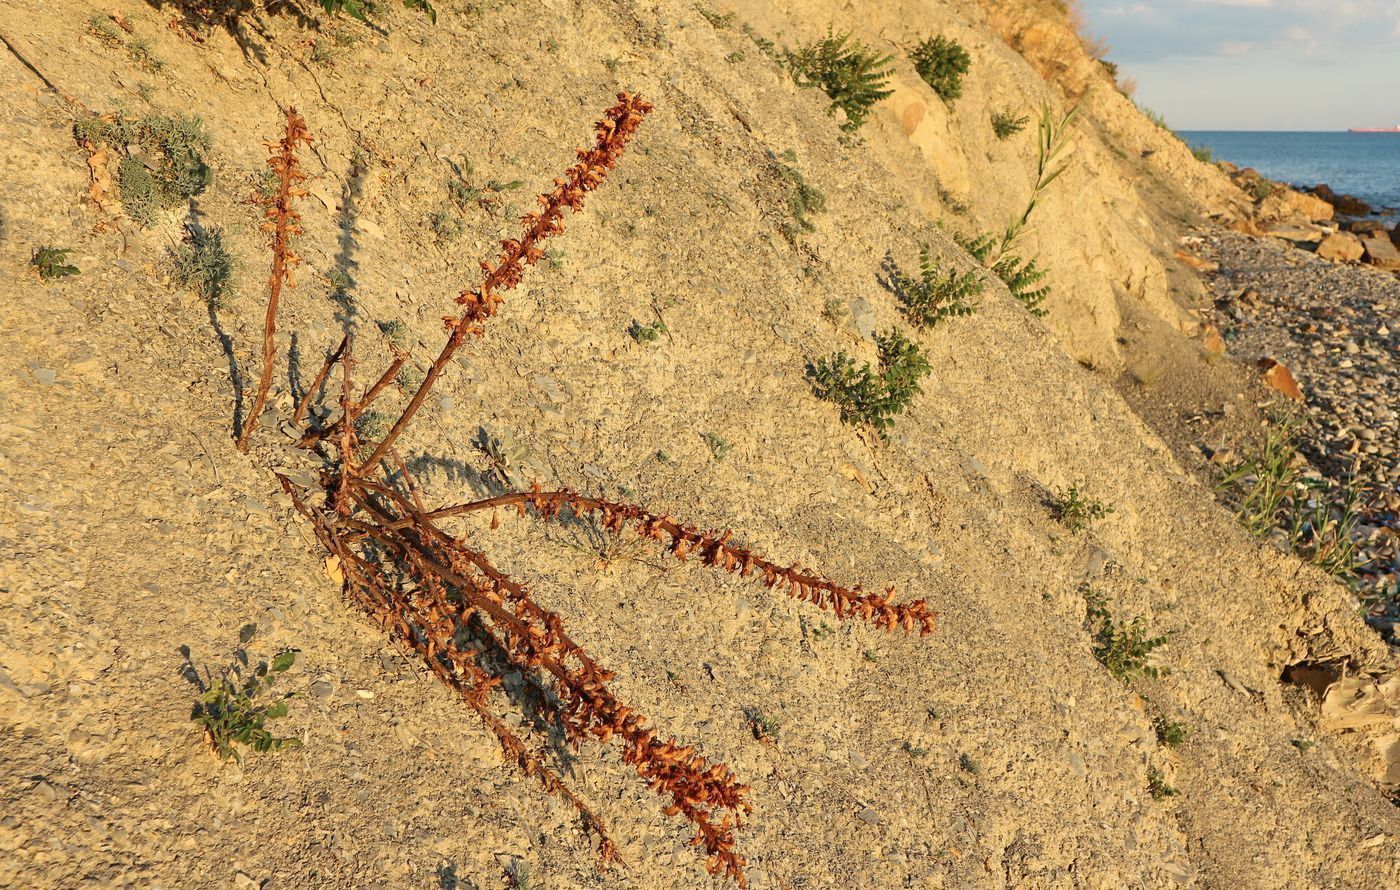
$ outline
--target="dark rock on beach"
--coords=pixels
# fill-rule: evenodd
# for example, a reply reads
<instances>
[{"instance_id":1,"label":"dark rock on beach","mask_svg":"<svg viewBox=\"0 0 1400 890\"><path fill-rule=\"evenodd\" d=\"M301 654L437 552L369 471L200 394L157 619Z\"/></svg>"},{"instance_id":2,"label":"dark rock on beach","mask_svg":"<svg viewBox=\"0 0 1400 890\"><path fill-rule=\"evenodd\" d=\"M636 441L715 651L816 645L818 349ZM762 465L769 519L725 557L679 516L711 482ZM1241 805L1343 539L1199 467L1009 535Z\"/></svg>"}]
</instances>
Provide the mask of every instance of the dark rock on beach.
<instances>
[{"instance_id":1,"label":"dark rock on beach","mask_svg":"<svg viewBox=\"0 0 1400 890\"><path fill-rule=\"evenodd\" d=\"M1367 216L1373 213L1373 208L1365 201L1348 194L1339 194L1334 191L1326 184L1320 184L1311 190L1314 195L1331 204L1338 213L1347 216Z\"/></svg>"}]
</instances>

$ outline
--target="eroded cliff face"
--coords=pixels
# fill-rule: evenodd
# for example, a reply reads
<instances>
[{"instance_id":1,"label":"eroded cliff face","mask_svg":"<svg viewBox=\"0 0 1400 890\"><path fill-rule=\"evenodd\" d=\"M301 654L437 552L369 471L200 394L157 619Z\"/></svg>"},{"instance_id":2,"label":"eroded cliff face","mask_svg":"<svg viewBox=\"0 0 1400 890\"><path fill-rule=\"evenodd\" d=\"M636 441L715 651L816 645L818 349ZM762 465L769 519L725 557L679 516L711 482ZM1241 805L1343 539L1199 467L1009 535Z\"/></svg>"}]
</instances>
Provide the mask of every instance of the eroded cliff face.
<instances>
[{"instance_id":1,"label":"eroded cliff face","mask_svg":"<svg viewBox=\"0 0 1400 890\"><path fill-rule=\"evenodd\" d=\"M852 33L898 60L893 96L878 107L873 125L861 130L870 152L923 210L957 234L999 230L1025 207L1035 181L1036 123L1042 103L1049 102L1057 117L1078 101L1083 103L1067 171L1043 197L1021 250L1050 271L1049 325L1075 359L1111 372L1127 364L1119 339L1128 317L1144 311L1189 336L1200 328L1189 308L1198 291L1174 259L1176 239L1186 223L1211 215L1241 216L1248 202L1217 168L1198 162L1184 143L1146 118L1118 88L1103 66L1087 53L1065 14L1050 3L1016 2L973 4L924 0L871 4L856 10L836 0L804 0L800 2L747 4L737 12L790 46L817 39L829 25ZM919 78L905 56L908 47L936 33L956 38L973 56L960 99L947 103ZM990 116L1003 111L1031 116L1028 129L1003 142L994 138Z\"/></svg>"},{"instance_id":2,"label":"eroded cliff face","mask_svg":"<svg viewBox=\"0 0 1400 890\"><path fill-rule=\"evenodd\" d=\"M0 670L0 885L493 886L517 859L546 887L702 887L704 864L612 746L549 756L610 826L626 865L604 874L572 811L516 771L475 716L347 602L272 473L304 458L270 422L245 456L230 444L237 395L258 363L268 254L254 193L285 105L296 105L312 130L297 287L284 293L272 405L284 414L347 327L366 379L389 359L391 329L420 371L444 339L441 319L530 202L572 158L620 87L657 104L616 172L450 370L402 444L430 502L468 500L501 474L642 502L847 581L927 599L942 614L933 638L885 634L586 524L548 528L507 514L457 528L534 588L644 714L752 784L755 812L738 833L753 887L1374 886L1395 883L1400 818L1373 781L1383 759L1316 726L1314 706L1278 680L1288 666L1326 662L1381 675L1391 656L1328 577L1251 539L1108 384L1080 362L1113 367L1125 306L1190 327L1172 294L1173 221L1231 204L1230 192L1100 83L1090 88L1069 168L1040 205L1025 243L1051 269L1055 293L1043 324L992 279L976 313L917 334L934 370L887 440L842 423L837 407L815 397L803 367L838 350L874 362L869 332L907 324L877 278L887 251L909 268L923 242L948 265L972 267L949 233L999 228L1031 188L1032 134L996 141L988 113L1066 101L970 4L871 4L858 20L838 2L711 4L714 19L677 0L439 4L439 23L386 2L374 27L266 11L191 32L181 4L20 0L0 8L0 30L34 68L0 55L1 288L15 296L0 314ZM815 90L799 90L739 26L782 41L817 37L831 21L874 43L951 33L975 56L964 94L951 111L900 60L892 95L852 144ZM137 226L108 179L125 145L99 160L73 140L75 119L120 110L204 118L213 185ZM279 683L300 693L277 728L305 745L229 767L202 752L184 659L217 672L250 622L253 658L295 646L301 656ZM1170 639L1152 657L1167 673L1126 682L1104 669L1085 619L1089 600ZM169 253L190 225L221 230L237 265L226 300L214 308L172 280ZM1073 484L1115 510L1086 531L1071 532L1046 505ZM162 63L158 70L90 32L89 18L116 12ZM37 244L69 247L81 275L41 283L28 264ZM793 219L794 171L825 195L824 211ZM1189 728L1178 748L1159 740L1159 719ZM647 343L627 330L658 319L666 332Z\"/></svg>"}]
</instances>

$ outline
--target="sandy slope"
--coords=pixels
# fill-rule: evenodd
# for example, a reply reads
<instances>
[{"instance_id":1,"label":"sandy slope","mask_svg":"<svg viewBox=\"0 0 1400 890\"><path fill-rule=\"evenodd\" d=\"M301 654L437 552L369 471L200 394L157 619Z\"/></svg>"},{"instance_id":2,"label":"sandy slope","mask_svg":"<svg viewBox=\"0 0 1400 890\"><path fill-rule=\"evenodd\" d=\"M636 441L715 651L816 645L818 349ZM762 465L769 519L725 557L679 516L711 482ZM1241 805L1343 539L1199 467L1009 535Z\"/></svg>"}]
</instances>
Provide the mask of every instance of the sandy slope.
<instances>
[{"instance_id":1,"label":"sandy slope","mask_svg":"<svg viewBox=\"0 0 1400 890\"><path fill-rule=\"evenodd\" d=\"M246 375L260 328L265 255L247 193L282 103L296 103L317 135L299 288L289 292L284 327L304 382L346 319L322 277L338 268L352 276L353 314L369 361L376 319L404 320L417 357L436 348L448 302L509 223L474 209L459 240L438 247L424 218L446 203L447 159L524 188L505 197L518 208L563 167L617 87L641 89L658 107L617 173L448 379L407 442L435 500L468 497L488 464L469 443L480 425L527 447L526 469L546 481L629 498L739 535L773 555L929 599L942 614L937 635L924 641L847 625L755 586L631 547L590 553L588 541L513 518L470 533L566 616L572 633L619 673L617 689L665 728L731 765L753 785L756 813L741 835L755 887L1047 886L1372 887L1395 882L1400 818L1359 763L1310 726L1307 701L1277 680L1288 663L1341 656L1375 672L1389 667L1384 647L1350 612L1345 592L1311 569L1255 545L1112 390L1000 288L989 287L979 312L922 337L936 370L888 445L843 426L803 381L803 363L841 347L874 357L857 333L899 321L875 275L886 249L911 263L919 240L966 264L940 230L884 121L862 146L843 146L817 95L799 92L738 33L716 30L684 2L486 4L475 14L444 8L437 28L396 8L329 67L310 62L309 33L283 15L241 46L221 32L194 46L146 4L116 0L169 64L154 76L82 34L92 3L23 1L0 10L0 29L63 90L91 109L146 108L136 86L150 81L152 107L202 114L213 136L216 185L196 202L198 221L223 227L241 263L232 311L216 314L168 282L164 257L182 222L174 217L144 231L93 206L69 110L10 56L0 57L4 293L0 332L0 644L0 886L495 887L514 856L546 887L698 887L706 880L684 832L606 749L586 748L574 762L574 783L611 825L628 866L603 875L568 811L506 766L477 721L344 604L266 468L288 460L273 430L245 457L229 444L232 386L221 334ZM243 623L256 622L255 657L292 645L303 653L286 683L302 694L280 726L306 745L232 768L201 751L178 646L212 669L228 661ZM1175 634L1160 656L1169 676L1124 686L1092 658L1079 585L1089 579L1116 611ZM829 202L813 233L792 246L779 234L786 198L771 158L789 149ZM1046 494L1076 481L1117 510L1089 534L1070 535L1047 514ZM35 243L72 245L82 276L41 285L25 266ZM671 333L653 347L635 345L625 328L658 308ZM1192 727L1181 749L1159 747L1149 720L1163 713ZM781 722L774 745L753 738L745 708ZM1160 802L1146 791L1151 766L1181 792ZM838 329L821 312L833 297L851 306L851 323ZM708 432L734 444L720 462L703 441Z\"/></svg>"}]
</instances>

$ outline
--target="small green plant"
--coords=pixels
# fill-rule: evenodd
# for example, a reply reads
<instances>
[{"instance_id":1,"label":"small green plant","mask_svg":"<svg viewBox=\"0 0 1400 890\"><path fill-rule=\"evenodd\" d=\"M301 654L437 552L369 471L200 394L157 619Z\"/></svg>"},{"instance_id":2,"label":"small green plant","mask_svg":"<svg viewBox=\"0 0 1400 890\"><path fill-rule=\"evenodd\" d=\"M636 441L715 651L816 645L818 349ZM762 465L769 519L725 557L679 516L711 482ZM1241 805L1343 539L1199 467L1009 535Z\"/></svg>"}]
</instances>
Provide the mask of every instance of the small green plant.
<instances>
[{"instance_id":1,"label":"small green plant","mask_svg":"<svg viewBox=\"0 0 1400 890\"><path fill-rule=\"evenodd\" d=\"M1150 108L1142 105L1138 106L1144 116L1152 123L1158 127L1168 132L1173 132L1172 129L1161 114Z\"/></svg>"},{"instance_id":2,"label":"small green plant","mask_svg":"<svg viewBox=\"0 0 1400 890\"><path fill-rule=\"evenodd\" d=\"M991 112L991 122L995 136L1000 141L1004 141L1023 130L1029 121L1029 115L1018 114L1013 110L1008 108L1000 111Z\"/></svg>"},{"instance_id":3,"label":"small green plant","mask_svg":"<svg viewBox=\"0 0 1400 890\"><path fill-rule=\"evenodd\" d=\"M192 710L190 719L202 728L205 742L211 752L220 759L242 760L237 745L246 745L260 754L302 744L298 738L276 736L264 726L269 721L284 717L288 712L288 699L294 697L294 692L284 693L274 701L268 701L276 676L293 666L296 656L296 650L287 650L274 657L270 663L258 663L245 678L246 656L219 677L202 683L203 690Z\"/></svg>"},{"instance_id":4,"label":"small green plant","mask_svg":"<svg viewBox=\"0 0 1400 890\"><path fill-rule=\"evenodd\" d=\"M109 48L116 48L122 46L122 39L120 33L107 16L96 14L89 19L87 31L99 41Z\"/></svg>"},{"instance_id":5,"label":"small green plant","mask_svg":"<svg viewBox=\"0 0 1400 890\"><path fill-rule=\"evenodd\" d=\"M1041 306L1052 291L1048 285L1037 286L1048 274L1037 267L1037 259L1026 261L1014 254L1006 253L992 263L990 259L997 245L997 237L986 232L972 239L956 238L959 244L1000 278L1014 297L1025 306L1032 315L1042 318L1049 313Z\"/></svg>"},{"instance_id":6,"label":"small green plant","mask_svg":"<svg viewBox=\"0 0 1400 890\"><path fill-rule=\"evenodd\" d=\"M155 55L153 45L147 37L134 37L127 43L127 49L131 59L146 70L152 72L158 72L164 69L166 63Z\"/></svg>"},{"instance_id":7,"label":"small green plant","mask_svg":"<svg viewBox=\"0 0 1400 890\"><path fill-rule=\"evenodd\" d=\"M30 265L34 267L41 279L46 281L80 274L80 269L68 262L68 255L72 252L72 248L58 248L42 246L37 248L30 261Z\"/></svg>"},{"instance_id":8,"label":"small green plant","mask_svg":"<svg viewBox=\"0 0 1400 890\"><path fill-rule=\"evenodd\" d=\"M1148 766L1148 790L1153 799L1159 801L1178 794L1177 790L1167 782L1164 775L1155 767Z\"/></svg>"},{"instance_id":9,"label":"small green plant","mask_svg":"<svg viewBox=\"0 0 1400 890\"><path fill-rule=\"evenodd\" d=\"M456 212L450 209L439 209L430 213L428 221L436 242L440 245L446 245L460 237L465 229L465 224Z\"/></svg>"},{"instance_id":10,"label":"small green plant","mask_svg":"<svg viewBox=\"0 0 1400 890\"><path fill-rule=\"evenodd\" d=\"M1273 537L1282 548L1314 563L1344 583L1353 581L1360 564L1355 533L1361 517L1366 492L1356 473L1335 488L1304 474L1307 464L1296 448L1301 421L1291 416L1279 416L1271 426L1260 449L1244 458L1228 471L1216 488L1235 501L1237 519L1258 538Z\"/></svg>"},{"instance_id":11,"label":"small green plant","mask_svg":"<svg viewBox=\"0 0 1400 890\"><path fill-rule=\"evenodd\" d=\"M1255 202L1261 202L1275 193L1281 186L1278 184L1261 177L1247 183L1244 187L1245 190Z\"/></svg>"},{"instance_id":12,"label":"small green plant","mask_svg":"<svg viewBox=\"0 0 1400 890\"><path fill-rule=\"evenodd\" d=\"M1169 747L1176 747L1183 743L1189 733L1187 724L1171 720L1165 717L1160 716L1153 718L1153 726L1159 743Z\"/></svg>"},{"instance_id":13,"label":"small green plant","mask_svg":"<svg viewBox=\"0 0 1400 890\"><path fill-rule=\"evenodd\" d=\"M1024 232L1041 197L1051 184L1065 172L1067 164L1060 162L1061 156L1070 147L1069 128L1077 117L1082 106L1082 100L1073 106L1060 118L1055 117L1048 101L1043 103L1038 128L1037 178L1026 206L1021 215L1008 223L989 259L993 264L1000 260Z\"/></svg>"},{"instance_id":14,"label":"small green plant","mask_svg":"<svg viewBox=\"0 0 1400 890\"><path fill-rule=\"evenodd\" d=\"M981 770L981 765L979 761L966 752L959 754L959 765L965 771L973 775L979 774Z\"/></svg>"},{"instance_id":15,"label":"small green plant","mask_svg":"<svg viewBox=\"0 0 1400 890\"><path fill-rule=\"evenodd\" d=\"M776 740L778 733L781 728L781 722L757 708L745 708L743 713L747 724L755 739L764 742L772 742Z\"/></svg>"},{"instance_id":16,"label":"small green plant","mask_svg":"<svg viewBox=\"0 0 1400 890\"><path fill-rule=\"evenodd\" d=\"M917 73L936 93L950 105L962 95L962 80L971 67L971 55L955 40L939 35L922 41L908 54Z\"/></svg>"},{"instance_id":17,"label":"small green plant","mask_svg":"<svg viewBox=\"0 0 1400 890\"><path fill-rule=\"evenodd\" d=\"M1213 158L1213 152L1208 146L1200 145L1189 146L1194 157L1199 161L1203 163L1210 163Z\"/></svg>"},{"instance_id":18,"label":"small green plant","mask_svg":"<svg viewBox=\"0 0 1400 890\"><path fill-rule=\"evenodd\" d=\"M830 297L824 303L821 316L838 328L842 327L850 317L850 310L846 301L838 297Z\"/></svg>"},{"instance_id":19,"label":"small green plant","mask_svg":"<svg viewBox=\"0 0 1400 890\"><path fill-rule=\"evenodd\" d=\"M652 343L657 341L669 331L663 320L659 319L646 325L634 319L628 327L627 332L638 344Z\"/></svg>"},{"instance_id":20,"label":"small green plant","mask_svg":"<svg viewBox=\"0 0 1400 890\"><path fill-rule=\"evenodd\" d=\"M815 231L812 215L826 211L826 201L824 193L808 183L796 165L797 157L795 152L788 150L773 160L773 165L787 192L787 210L790 220L780 224L780 232L792 244L800 233Z\"/></svg>"},{"instance_id":21,"label":"small green plant","mask_svg":"<svg viewBox=\"0 0 1400 890\"><path fill-rule=\"evenodd\" d=\"M400 350L404 349L407 344L407 326L400 320L394 319L376 321L376 326L385 336L394 348Z\"/></svg>"},{"instance_id":22,"label":"small green plant","mask_svg":"<svg viewBox=\"0 0 1400 890\"><path fill-rule=\"evenodd\" d=\"M980 262L998 275L1012 293L1034 316L1043 317L1048 312L1041 306L1051 291L1048 286L1036 286L1047 274L1038 268L1036 259L1024 260L1009 251L1026 229L1043 193L1068 167L1059 160L1069 146L1069 128L1078 115L1082 104L1082 99L1057 120L1048 102L1043 103L1038 130L1037 178L1026 206L1020 215L1009 221L1000 235L984 233L970 239L958 238L959 243Z\"/></svg>"},{"instance_id":23,"label":"small green plant","mask_svg":"<svg viewBox=\"0 0 1400 890\"><path fill-rule=\"evenodd\" d=\"M716 461L724 461L732 451L733 445L730 441L712 432L706 432L701 434L701 438L705 441Z\"/></svg>"},{"instance_id":24,"label":"small green plant","mask_svg":"<svg viewBox=\"0 0 1400 890\"><path fill-rule=\"evenodd\" d=\"M1072 484L1067 490L1057 495L1051 503L1052 512L1056 519L1072 531L1079 532L1114 512L1114 508L1102 502L1086 496L1076 484Z\"/></svg>"},{"instance_id":25,"label":"small green plant","mask_svg":"<svg viewBox=\"0 0 1400 890\"><path fill-rule=\"evenodd\" d=\"M969 271L959 276L956 270L943 272L939 261L932 256L929 245L921 245L919 276L917 280L905 274L894 262L892 257L887 255L885 265L889 278L889 284L901 306L904 315L918 328L932 328L950 318L971 315L978 309L975 300L984 288L984 282L976 272Z\"/></svg>"},{"instance_id":26,"label":"small green plant","mask_svg":"<svg viewBox=\"0 0 1400 890\"><path fill-rule=\"evenodd\" d=\"M202 157L209 150L210 140L201 120L195 117L150 114L134 118L119 114L111 121L96 117L85 117L75 125L74 132L79 142L107 144L124 152L118 167L118 184L123 205L130 216L143 225L148 224L159 210L175 207L203 191L212 180L212 173Z\"/></svg>"},{"instance_id":27,"label":"small green plant","mask_svg":"<svg viewBox=\"0 0 1400 890\"><path fill-rule=\"evenodd\" d=\"M696 10L711 26L718 30L722 30L730 28L733 24L737 15L732 12L721 14L702 5L696 5Z\"/></svg>"},{"instance_id":28,"label":"small green plant","mask_svg":"<svg viewBox=\"0 0 1400 890\"><path fill-rule=\"evenodd\" d=\"M1169 635L1148 636L1145 622L1139 615L1126 625L1117 624L1108 609L1106 599L1102 593L1087 585L1082 590L1086 605L1086 622L1093 635L1093 655L1115 678L1127 682L1138 676L1157 677L1165 671L1150 663L1151 652L1169 642Z\"/></svg>"},{"instance_id":29,"label":"small green plant","mask_svg":"<svg viewBox=\"0 0 1400 890\"><path fill-rule=\"evenodd\" d=\"M228 307L227 288L233 272L233 261L223 244L222 231L216 228L200 229L191 227L187 232L186 240L172 250L174 280L181 286L190 289L213 309L225 311Z\"/></svg>"},{"instance_id":30,"label":"small green plant","mask_svg":"<svg viewBox=\"0 0 1400 890\"><path fill-rule=\"evenodd\" d=\"M388 413L379 411L368 411L356 418L355 428L359 438L366 442L376 441L384 436L390 428L394 419Z\"/></svg>"},{"instance_id":31,"label":"small green plant","mask_svg":"<svg viewBox=\"0 0 1400 890\"><path fill-rule=\"evenodd\" d=\"M523 188L523 181L515 180L504 183L493 179L480 186L473 184L474 172L470 162L465 162L463 171L455 172L448 179L448 190L451 201L459 209L465 210L472 203L494 214L503 204L502 193Z\"/></svg>"},{"instance_id":32,"label":"small green plant","mask_svg":"<svg viewBox=\"0 0 1400 890\"><path fill-rule=\"evenodd\" d=\"M912 758L920 758L925 757L929 753L927 748L916 745L906 740L902 744L902 749Z\"/></svg>"},{"instance_id":33,"label":"small green plant","mask_svg":"<svg viewBox=\"0 0 1400 890\"><path fill-rule=\"evenodd\" d=\"M373 10L374 3L370 0L320 0L320 4L323 10L331 15L337 15L343 13L362 22L368 22L370 14ZM429 0L403 0L403 7L420 10L427 16L432 23L436 24L437 16L436 10Z\"/></svg>"},{"instance_id":34,"label":"small green plant","mask_svg":"<svg viewBox=\"0 0 1400 890\"><path fill-rule=\"evenodd\" d=\"M794 51L786 52L784 59L795 82L802 87L820 87L831 100L830 113L841 110L847 118L840 128L850 133L862 127L873 105L893 94L887 86L890 75L891 56L880 54L852 39L848 33L835 34L829 27L827 37Z\"/></svg>"},{"instance_id":35,"label":"small green plant","mask_svg":"<svg viewBox=\"0 0 1400 890\"><path fill-rule=\"evenodd\" d=\"M834 402L840 409L842 422L852 424L869 424L881 438L886 438L897 416L903 413L921 391L920 382L930 369L927 357L919 347L896 328L875 335L878 357L878 372L867 363L860 367L843 351L808 365L807 374L818 397Z\"/></svg>"},{"instance_id":36,"label":"small green plant","mask_svg":"<svg viewBox=\"0 0 1400 890\"><path fill-rule=\"evenodd\" d=\"M405 392L412 393L416 391L425 379L425 373L413 364L406 364L397 374L395 380L398 386Z\"/></svg>"}]
</instances>

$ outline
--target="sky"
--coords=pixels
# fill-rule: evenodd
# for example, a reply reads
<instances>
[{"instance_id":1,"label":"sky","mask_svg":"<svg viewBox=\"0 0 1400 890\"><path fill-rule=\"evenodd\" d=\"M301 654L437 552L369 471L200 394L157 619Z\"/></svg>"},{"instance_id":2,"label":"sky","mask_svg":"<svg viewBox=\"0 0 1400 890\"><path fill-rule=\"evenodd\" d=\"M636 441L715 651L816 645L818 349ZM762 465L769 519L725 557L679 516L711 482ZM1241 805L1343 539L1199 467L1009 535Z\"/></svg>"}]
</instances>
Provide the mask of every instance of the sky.
<instances>
[{"instance_id":1,"label":"sky","mask_svg":"<svg viewBox=\"0 0 1400 890\"><path fill-rule=\"evenodd\" d=\"M1119 64L1120 74L1137 81L1136 101L1160 113L1176 130L1340 130L1352 127L1390 127L1400 125L1400 0L1079 0L1091 32L1109 44L1107 58Z\"/></svg>"}]
</instances>

